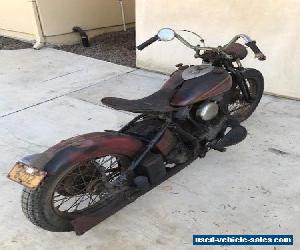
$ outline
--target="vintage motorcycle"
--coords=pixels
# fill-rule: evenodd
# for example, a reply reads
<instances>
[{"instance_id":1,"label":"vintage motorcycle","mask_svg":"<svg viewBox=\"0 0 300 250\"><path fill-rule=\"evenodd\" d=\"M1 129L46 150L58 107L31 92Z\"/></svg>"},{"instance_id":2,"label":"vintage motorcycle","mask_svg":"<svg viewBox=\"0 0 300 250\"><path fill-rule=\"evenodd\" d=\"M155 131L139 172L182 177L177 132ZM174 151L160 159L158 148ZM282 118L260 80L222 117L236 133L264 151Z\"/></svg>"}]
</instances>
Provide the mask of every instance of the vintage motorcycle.
<instances>
[{"instance_id":1,"label":"vintage motorcycle","mask_svg":"<svg viewBox=\"0 0 300 250\"><path fill-rule=\"evenodd\" d=\"M202 58L202 64L190 66L176 65L177 69L160 89L151 95L137 100L129 100L112 97L103 98L101 102L112 108L140 114L118 131L95 132L74 137L61 142L42 153L28 156L18 161L7 177L23 185L22 209L28 219L34 224L46 230L58 232L74 230L79 236L106 218L179 171L199 157L203 157L211 149L223 152L227 147L237 144L246 138L247 131L240 123L248 118L256 108L262 96L264 87L264 79L261 73L255 69L242 67L241 60L247 56L247 48L236 41L241 38L245 41L245 45L253 51L257 59L262 60L267 59L252 39L244 34L236 35L226 46L206 47L200 35L189 31L198 37L203 46L193 45L172 29L163 28L156 35L136 48L141 50L157 41L170 41L176 38L186 46L195 51L195 58Z\"/></svg>"}]
</instances>

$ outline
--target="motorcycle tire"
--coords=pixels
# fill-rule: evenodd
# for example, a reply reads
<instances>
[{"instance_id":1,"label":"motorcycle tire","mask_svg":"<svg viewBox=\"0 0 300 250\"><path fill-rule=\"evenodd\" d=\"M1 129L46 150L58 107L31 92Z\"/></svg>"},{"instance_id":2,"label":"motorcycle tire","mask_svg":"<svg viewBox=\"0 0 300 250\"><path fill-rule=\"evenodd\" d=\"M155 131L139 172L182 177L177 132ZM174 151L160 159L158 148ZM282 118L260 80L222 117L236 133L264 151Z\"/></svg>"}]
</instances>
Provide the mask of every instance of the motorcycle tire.
<instances>
[{"instance_id":1,"label":"motorcycle tire","mask_svg":"<svg viewBox=\"0 0 300 250\"><path fill-rule=\"evenodd\" d=\"M125 155L115 155L113 151L108 155L95 159L91 159L85 162L81 163L61 169L56 175L47 177L41 185L37 189L33 190L26 188L23 189L22 198L22 209L26 217L34 224L48 231L57 232L65 232L72 231L73 227L71 221L80 216L87 215L94 212L101 207L102 208L114 199L114 195L113 191L105 190L107 183L104 183L106 178L109 183L110 177L114 177L114 182L121 173L130 163L129 158ZM75 200L76 205L72 204L73 208L68 210L66 203L64 210L62 204L57 204L56 197L60 197L61 201L64 199L69 202ZM80 207L80 203L88 204L86 208ZM100 160L106 159L106 165ZM81 198L84 195L88 201ZM119 194L123 189L118 188ZM115 173L109 177L108 173ZM116 164L109 167L108 164ZM101 199L106 196L105 200ZM123 187L125 189L131 187ZM90 201L94 199L94 203ZM107 175L104 179L104 174ZM94 164L89 166L87 164Z\"/></svg>"}]
</instances>

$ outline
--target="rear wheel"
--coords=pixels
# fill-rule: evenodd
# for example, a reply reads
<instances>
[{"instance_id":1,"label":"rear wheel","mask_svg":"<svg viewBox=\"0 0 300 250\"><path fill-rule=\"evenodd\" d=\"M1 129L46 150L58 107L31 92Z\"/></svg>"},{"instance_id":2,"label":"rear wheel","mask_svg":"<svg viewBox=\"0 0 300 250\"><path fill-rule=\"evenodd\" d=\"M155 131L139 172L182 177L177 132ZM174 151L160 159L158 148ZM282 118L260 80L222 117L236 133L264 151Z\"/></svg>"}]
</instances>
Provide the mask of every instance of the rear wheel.
<instances>
[{"instance_id":1,"label":"rear wheel","mask_svg":"<svg viewBox=\"0 0 300 250\"><path fill-rule=\"evenodd\" d=\"M71 221L79 216L90 214L96 210L105 206L113 200L120 192L124 192L130 188L126 183L122 183L120 179L121 173L129 166L130 162L128 156L110 154L105 156L79 163L61 170L57 175L48 177L38 189L32 190L25 188L22 195L22 209L28 219L34 224L46 230L55 232L72 231Z\"/></svg>"},{"instance_id":2,"label":"rear wheel","mask_svg":"<svg viewBox=\"0 0 300 250\"><path fill-rule=\"evenodd\" d=\"M257 107L262 97L264 89L264 86L254 78L250 78L245 80L248 87L252 102L247 102L244 97L239 87L237 85L236 87L233 91L230 104L228 106L228 110L231 116L236 119L240 122L244 121L250 117Z\"/></svg>"}]
</instances>

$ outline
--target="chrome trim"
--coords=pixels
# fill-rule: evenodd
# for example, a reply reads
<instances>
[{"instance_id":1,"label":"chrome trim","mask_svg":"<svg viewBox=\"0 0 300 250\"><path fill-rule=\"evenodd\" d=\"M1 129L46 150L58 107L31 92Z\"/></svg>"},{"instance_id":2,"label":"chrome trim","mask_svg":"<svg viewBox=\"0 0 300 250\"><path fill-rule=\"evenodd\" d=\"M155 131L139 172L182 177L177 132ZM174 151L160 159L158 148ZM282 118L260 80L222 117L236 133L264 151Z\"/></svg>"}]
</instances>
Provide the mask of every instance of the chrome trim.
<instances>
[{"instance_id":1,"label":"chrome trim","mask_svg":"<svg viewBox=\"0 0 300 250\"><path fill-rule=\"evenodd\" d=\"M238 39L242 38L246 43L248 43L253 41L248 35L244 34L240 34L238 35L237 35L233 38L232 39L228 44L223 47L223 50L227 49L231 44L235 43Z\"/></svg>"}]
</instances>

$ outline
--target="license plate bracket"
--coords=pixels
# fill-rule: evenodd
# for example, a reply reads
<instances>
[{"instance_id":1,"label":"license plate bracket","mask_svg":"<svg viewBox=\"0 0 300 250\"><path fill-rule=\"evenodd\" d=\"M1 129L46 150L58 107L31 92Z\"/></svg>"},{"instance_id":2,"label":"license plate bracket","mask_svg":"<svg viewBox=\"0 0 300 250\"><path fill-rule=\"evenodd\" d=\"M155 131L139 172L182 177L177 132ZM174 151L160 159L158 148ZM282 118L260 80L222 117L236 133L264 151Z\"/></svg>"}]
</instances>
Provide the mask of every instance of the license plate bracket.
<instances>
[{"instance_id":1,"label":"license plate bracket","mask_svg":"<svg viewBox=\"0 0 300 250\"><path fill-rule=\"evenodd\" d=\"M21 163L16 163L14 167L12 168L7 177L11 180L31 189L35 189L39 186L46 176L47 173L44 171L29 167Z\"/></svg>"}]
</instances>

